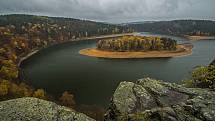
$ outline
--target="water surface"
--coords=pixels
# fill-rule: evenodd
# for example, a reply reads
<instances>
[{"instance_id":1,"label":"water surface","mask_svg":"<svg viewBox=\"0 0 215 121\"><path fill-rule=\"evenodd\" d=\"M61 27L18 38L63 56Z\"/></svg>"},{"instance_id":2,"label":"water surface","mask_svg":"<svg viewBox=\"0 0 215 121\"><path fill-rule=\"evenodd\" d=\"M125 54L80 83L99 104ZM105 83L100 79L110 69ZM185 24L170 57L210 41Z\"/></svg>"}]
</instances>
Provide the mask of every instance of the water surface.
<instances>
[{"instance_id":1,"label":"water surface","mask_svg":"<svg viewBox=\"0 0 215 121\"><path fill-rule=\"evenodd\" d=\"M188 78L193 68L199 65L208 65L215 57L215 40L205 40L192 42L194 46L193 54L189 56L175 58L157 59L105 59L89 57L81 55L77 52L82 49L91 47L95 47L95 41L89 40L91 41L83 41L66 43L58 45L53 46L43 50L33 56L27 60L22 64L22 68L28 81L35 87L40 88L44 88L48 93L58 94L63 92L66 90L70 90L75 96L76 102L80 104L86 104L91 105L95 104L101 106L107 106L112 95L118 84L122 81L134 81L145 76L167 81L172 82L180 83L181 80ZM176 37L171 37L181 42L188 42L187 40L182 38ZM156 34L142 33L142 35L154 35Z\"/></svg>"}]
</instances>

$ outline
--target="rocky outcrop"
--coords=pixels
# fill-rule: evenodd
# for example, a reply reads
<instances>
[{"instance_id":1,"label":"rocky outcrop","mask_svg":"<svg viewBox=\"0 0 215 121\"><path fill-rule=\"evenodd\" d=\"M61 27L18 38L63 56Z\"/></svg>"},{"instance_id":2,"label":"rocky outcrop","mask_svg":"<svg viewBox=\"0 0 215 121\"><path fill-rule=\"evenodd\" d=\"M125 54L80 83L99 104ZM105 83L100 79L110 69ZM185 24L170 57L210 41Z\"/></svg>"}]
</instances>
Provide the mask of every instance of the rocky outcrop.
<instances>
[{"instance_id":1,"label":"rocky outcrop","mask_svg":"<svg viewBox=\"0 0 215 121\"><path fill-rule=\"evenodd\" d=\"M215 91L210 91L206 89L192 88L186 88L180 85L172 83L168 83L148 78L138 80L136 83L128 82L121 82L114 94L110 105L108 110L105 115L105 120L110 121L128 121L126 120L133 121L215 121Z\"/></svg>"},{"instance_id":2,"label":"rocky outcrop","mask_svg":"<svg viewBox=\"0 0 215 121\"><path fill-rule=\"evenodd\" d=\"M34 98L21 98L17 99L0 102L0 121L95 121L83 114L79 113L75 111L62 106L60 106L52 102L46 101L40 99Z\"/></svg>"}]
</instances>

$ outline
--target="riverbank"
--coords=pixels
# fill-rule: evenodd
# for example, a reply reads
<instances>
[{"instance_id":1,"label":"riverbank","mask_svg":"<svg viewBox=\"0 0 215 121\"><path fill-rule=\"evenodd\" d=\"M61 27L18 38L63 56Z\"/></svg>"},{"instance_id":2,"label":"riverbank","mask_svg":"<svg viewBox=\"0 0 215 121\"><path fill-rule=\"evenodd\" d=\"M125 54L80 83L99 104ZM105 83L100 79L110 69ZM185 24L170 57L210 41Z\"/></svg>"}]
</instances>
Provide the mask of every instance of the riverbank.
<instances>
[{"instance_id":1,"label":"riverbank","mask_svg":"<svg viewBox=\"0 0 215 121\"><path fill-rule=\"evenodd\" d=\"M25 60L37 53L39 50L34 50L32 51L25 56L20 58L19 62L18 63L19 68L21 64L24 60Z\"/></svg>"},{"instance_id":2,"label":"riverbank","mask_svg":"<svg viewBox=\"0 0 215 121\"><path fill-rule=\"evenodd\" d=\"M182 44L178 45L176 50L174 51L152 51L134 52L117 52L105 51L99 50L95 48L90 48L84 49L79 51L79 54L92 57L105 58L117 59L121 59L144 58L166 58L177 57L184 56L192 54L192 51L193 45L192 45L188 43L184 43L186 44Z\"/></svg>"},{"instance_id":3,"label":"riverbank","mask_svg":"<svg viewBox=\"0 0 215 121\"><path fill-rule=\"evenodd\" d=\"M68 41L75 41L86 40L99 39L104 39L113 38L125 36L128 35L126 36L133 35L134 35L138 33L139 32L132 32L134 33L129 33L117 34L105 35L97 36L87 37L81 38L70 40Z\"/></svg>"},{"instance_id":4,"label":"riverbank","mask_svg":"<svg viewBox=\"0 0 215 121\"><path fill-rule=\"evenodd\" d=\"M104 39L113 38L120 37L128 35L128 36L131 35L137 34L135 31L134 33L130 33L118 34L105 35L97 36L87 37L74 39L66 41L61 43L57 43L55 44L49 45L46 47L45 48L47 48L47 47L55 45L60 44L67 42L81 41L88 40L100 39ZM26 60L32 56L37 53L42 49L44 48L41 48L40 49L36 49L31 51L31 52L26 55L22 57L20 57L20 58L17 65L18 65L19 68L20 66L22 63L22 62Z\"/></svg>"},{"instance_id":5,"label":"riverbank","mask_svg":"<svg viewBox=\"0 0 215 121\"><path fill-rule=\"evenodd\" d=\"M186 34L185 38L186 38L193 41L202 40L215 40L215 36L187 36Z\"/></svg>"}]
</instances>

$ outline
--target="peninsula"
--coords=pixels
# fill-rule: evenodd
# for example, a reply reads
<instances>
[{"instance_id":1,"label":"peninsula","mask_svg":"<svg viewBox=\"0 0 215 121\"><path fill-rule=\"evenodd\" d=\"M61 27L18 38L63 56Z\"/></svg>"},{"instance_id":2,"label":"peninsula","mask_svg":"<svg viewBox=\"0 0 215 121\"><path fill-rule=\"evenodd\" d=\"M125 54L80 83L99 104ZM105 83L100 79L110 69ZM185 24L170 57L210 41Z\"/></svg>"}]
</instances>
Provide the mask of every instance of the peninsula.
<instances>
[{"instance_id":1,"label":"peninsula","mask_svg":"<svg viewBox=\"0 0 215 121\"><path fill-rule=\"evenodd\" d=\"M106 58L157 58L166 58L182 56L188 55L192 53L192 49L193 47L192 45L188 43L182 44L177 44L177 41L169 38L154 37L136 36L131 35L129 36L125 36L117 38L101 40L97 42L96 48L90 48L84 49L79 51L80 54L93 57Z\"/></svg>"}]
</instances>

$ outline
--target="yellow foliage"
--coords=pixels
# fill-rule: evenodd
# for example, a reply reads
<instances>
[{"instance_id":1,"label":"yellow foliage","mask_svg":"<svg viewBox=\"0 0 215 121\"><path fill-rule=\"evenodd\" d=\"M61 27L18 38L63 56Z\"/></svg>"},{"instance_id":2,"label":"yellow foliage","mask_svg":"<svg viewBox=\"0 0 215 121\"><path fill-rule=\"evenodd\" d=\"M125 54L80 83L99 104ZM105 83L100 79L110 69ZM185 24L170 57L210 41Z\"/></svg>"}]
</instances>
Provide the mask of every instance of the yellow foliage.
<instances>
[{"instance_id":1,"label":"yellow foliage","mask_svg":"<svg viewBox=\"0 0 215 121\"><path fill-rule=\"evenodd\" d=\"M3 65L7 67L16 67L16 66L12 60L3 60L2 62L2 66Z\"/></svg>"},{"instance_id":2,"label":"yellow foliage","mask_svg":"<svg viewBox=\"0 0 215 121\"><path fill-rule=\"evenodd\" d=\"M0 69L0 75L5 79L10 79L8 80L15 79L18 77L18 69L15 63L11 60L4 60L1 62L2 66ZM16 57L15 54L14 56Z\"/></svg>"},{"instance_id":3,"label":"yellow foliage","mask_svg":"<svg viewBox=\"0 0 215 121\"><path fill-rule=\"evenodd\" d=\"M46 99L46 95L44 90L42 89L38 89L34 92L33 97L34 97L42 99Z\"/></svg>"},{"instance_id":4,"label":"yellow foliage","mask_svg":"<svg viewBox=\"0 0 215 121\"><path fill-rule=\"evenodd\" d=\"M0 55L2 55L6 53L6 50L4 48L0 48Z\"/></svg>"},{"instance_id":5,"label":"yellow foliage","mask_svg":"<svg viewBox=\"0 0 215 121\"><path fill-rule=\"evenodd\" d=\"M0 76L1 74L3 78L8 79L16 79L18 76L18 72L17 68L8 68L10 67L3 66L0 70Z\"/></svg>"},{"instance_id":6,"label":"yellow foliage","mask_svg":"<svg viewBox=\"0 0 215 121\"><path fill-rule=\"evenodd\" d=\"M0 96L4 96L8 94L9 88L9 82L7 80L3 80L0 84Z\"/></svg>"}]
</instances>

